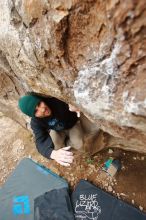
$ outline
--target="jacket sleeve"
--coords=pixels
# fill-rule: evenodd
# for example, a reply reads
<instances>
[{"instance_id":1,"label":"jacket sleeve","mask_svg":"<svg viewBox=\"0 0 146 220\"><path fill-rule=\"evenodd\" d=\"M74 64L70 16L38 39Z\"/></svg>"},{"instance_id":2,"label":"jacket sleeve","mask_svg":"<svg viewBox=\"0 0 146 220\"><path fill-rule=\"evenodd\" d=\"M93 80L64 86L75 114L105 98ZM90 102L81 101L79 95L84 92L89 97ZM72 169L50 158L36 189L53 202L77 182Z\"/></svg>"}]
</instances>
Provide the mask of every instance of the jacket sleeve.
<instances>
[{"instance_id":1,"label":"jacket sleeve","mask_svg":"<svg viewBox=\"0 0 146 220\"><path fill-rule=\"evenodd\" d=\"M36 147L39 153L45 157L49 159L50 159L50 156L54 148L54 145L48 131L38 123L34 120L31 120L31 127L33 131L35 137Z\"/></svg>"}]
</instances>

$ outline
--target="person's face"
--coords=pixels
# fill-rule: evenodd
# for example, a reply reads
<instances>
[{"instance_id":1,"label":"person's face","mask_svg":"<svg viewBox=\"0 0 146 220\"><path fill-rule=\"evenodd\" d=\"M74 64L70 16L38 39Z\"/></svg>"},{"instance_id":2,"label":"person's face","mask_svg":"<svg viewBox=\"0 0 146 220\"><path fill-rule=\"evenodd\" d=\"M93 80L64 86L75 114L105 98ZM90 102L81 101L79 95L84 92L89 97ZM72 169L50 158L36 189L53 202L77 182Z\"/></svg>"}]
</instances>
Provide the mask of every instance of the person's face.
<instances>
[{"instance_id":1,"label":"person's face","mask_svg":"<svg viewBox=\"0 0 146 220\"><path fill-rule=\"evenodd\" d=\"M37 117L41 118L50 116L51 114L52 113L50 108L42 101L36 106L35 113L35 117Z\"/></svg>"}]
</instances>

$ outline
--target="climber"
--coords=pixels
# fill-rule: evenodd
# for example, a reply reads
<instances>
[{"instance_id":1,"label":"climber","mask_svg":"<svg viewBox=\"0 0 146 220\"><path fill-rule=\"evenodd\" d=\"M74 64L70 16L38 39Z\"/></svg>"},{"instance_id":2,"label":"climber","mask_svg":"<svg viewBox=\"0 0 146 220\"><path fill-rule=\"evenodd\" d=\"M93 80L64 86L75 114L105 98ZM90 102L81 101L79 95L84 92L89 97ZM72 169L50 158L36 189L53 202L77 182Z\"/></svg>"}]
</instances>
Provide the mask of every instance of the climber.
<instances>
[{"instance_id":1,"label":"climber","mask_svg":"<svg viewBox=\"0 0 146 220\"><path fill-rule=\"evenodd\" d=\"M83 143L83 132L80 123L78 116L77 118L77 113L79 116L79 111L75 108L73 106L69 105L64 102L53 97L46 98L39 96L35 94L27 94L19 99L18 104L21 111L25 114L31 117L31 127L33 131L35 137L36 145L38 152L48 159L54 159L58 163L64 166L69 166L73 161L74 156L70 149L72 147L79 150L82 149Z\"/></svg>"}]
</instances>

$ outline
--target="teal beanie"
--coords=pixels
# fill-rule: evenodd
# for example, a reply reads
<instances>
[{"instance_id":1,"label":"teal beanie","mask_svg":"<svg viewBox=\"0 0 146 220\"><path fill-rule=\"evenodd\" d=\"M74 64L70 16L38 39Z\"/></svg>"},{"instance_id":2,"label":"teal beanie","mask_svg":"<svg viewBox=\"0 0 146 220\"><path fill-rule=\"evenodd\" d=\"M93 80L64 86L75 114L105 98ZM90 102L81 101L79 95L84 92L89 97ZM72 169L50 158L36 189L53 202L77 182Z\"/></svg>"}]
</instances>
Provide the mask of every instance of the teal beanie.
<instances>
[{"instance_id":1,"label":"teal beanie","mask_svg":"<svg viewBox=\"0 0 146 220\"><path fill-rule=\"evenodd\" d=\"M33 95L28 95L21 97L18 102L18 105L21 111L25 114L31 117L34 117L35 115L35 111L36 107L39 103L40 102L42 101L40 97Z\"/></svg>"}]
</instances>

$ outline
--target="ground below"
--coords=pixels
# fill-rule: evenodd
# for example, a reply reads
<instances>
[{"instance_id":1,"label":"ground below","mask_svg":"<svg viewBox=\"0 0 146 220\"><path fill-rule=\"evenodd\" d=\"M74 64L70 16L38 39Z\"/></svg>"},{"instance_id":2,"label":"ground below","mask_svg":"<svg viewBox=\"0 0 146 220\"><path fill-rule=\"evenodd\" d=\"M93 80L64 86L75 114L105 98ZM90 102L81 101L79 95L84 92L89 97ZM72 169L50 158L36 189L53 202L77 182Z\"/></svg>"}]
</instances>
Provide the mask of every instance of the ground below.
<instances>
[{"instance_id":1,"label":"ground below","mask_svg":"<svg viewBox=\"0 0 146 220\"><path fill-rule=\"evenodd\" d=\"M74 188L80 179L85 179L96 185L113 195L133 205L142 210L146 211L146 155L142 155L137 153L130 152L126 152L122 150L116 149L111 150L107 149L89 158L86 154L80 155L76 153L74 162L70 168L66 168L59 166L54 162L48 166L48 167L56 172L61 176L67 179L72 189ZM119 158L122 164L122 169L118 172L117 172L115 176L111 178L103 169L104 162L110 157Z\"/></svg>"},{"instance_id":2,"label":"ground below","mask_svg":"<svg viewBox=\"0 0 146 220\"><path fill-rule=\"evenodd\" d=\"M1 144L0 149L1 158L0 159L0 185L2 186L5 181L20 160L25 157L30 157L36 161L44 165L67 180L72 190L80 179L85 179L96 185L113 195L125 201L142 210L146 212L146 155L141 154L133 152L124 151L119 149L107 149L95 154L94 156L90 157L86 154L82 154L74 151L75 158L73 164L69 167L63 167L59 165L54 161L45 159L39 154L35 148L32 136L28 136L25 131L21 132L19 128L19 134L22 133L19 137L15 135L14 142L4 143L6 144ZM110 157L119 158L122 164L122 169L112 178L105 173L102 169L104 162ZM25 145L22 140L25 139ZM6 136L7 140L8 142L8 136Z\"/></svg>"}]
</instances>

